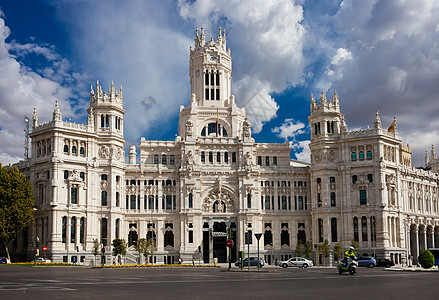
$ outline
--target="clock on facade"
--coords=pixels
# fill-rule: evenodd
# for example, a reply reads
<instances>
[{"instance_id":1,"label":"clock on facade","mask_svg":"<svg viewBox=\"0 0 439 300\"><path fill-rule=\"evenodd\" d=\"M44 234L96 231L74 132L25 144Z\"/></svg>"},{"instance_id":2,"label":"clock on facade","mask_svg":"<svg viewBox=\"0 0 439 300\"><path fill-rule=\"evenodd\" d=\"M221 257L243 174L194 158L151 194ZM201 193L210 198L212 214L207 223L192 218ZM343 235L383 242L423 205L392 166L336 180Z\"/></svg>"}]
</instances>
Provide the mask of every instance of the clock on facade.
<instances>
[{"instance_id":1,"label":"clock on facade","mask_svg":"<svg viewBox=\"0 0 439 300\"><path fill-rule=\"evenodd\" d=\"M216 61L217 58L215 54L211 54L210 56L209 54L209 60L212 61Z\"/></svg>"}]
</instances>

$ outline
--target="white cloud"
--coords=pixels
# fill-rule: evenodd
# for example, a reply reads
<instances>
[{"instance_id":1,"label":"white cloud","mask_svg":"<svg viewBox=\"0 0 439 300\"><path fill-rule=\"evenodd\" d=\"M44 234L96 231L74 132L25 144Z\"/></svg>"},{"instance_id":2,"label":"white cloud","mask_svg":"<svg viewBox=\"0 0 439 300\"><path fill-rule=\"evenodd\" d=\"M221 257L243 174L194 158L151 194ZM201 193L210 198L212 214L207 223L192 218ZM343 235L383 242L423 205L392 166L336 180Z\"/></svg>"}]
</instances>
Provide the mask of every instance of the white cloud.
<instances>
[{"instance_id":1,"label":"white cloud","mask_svg":"<svg viewBox=\"0 0 439 300\"><path fill-rule=\"evenodd\" d=\"M305 133L304 129L305 125L301 122L299 121L295 122L294 119L286 119L284 123L279 127L272 128L272 132L277 133L278 133L277 136L286 140L289 138L293 138L298 135Z\"/></svg>"},{"instance_id":2,"label":"white cloud","mask_svg":"<svg viewBox=\"0 0 439 300\"><path fill-rule=\"evenodd\" d=\"M6 26L3 18L0 18L0 130L0 154L1 152L0 161L4 164L13 163L22 158L24 153L24 115L32 117L33 108L37 107L40 122L48 121L51 117L55 101L59 100L62 111L64 116L75 116L74 112L69 99L74 93L73 89L62 85L60 81L64 81L69 80L72 76L66 73L66 68L57 68L56 63L65 64L65 61L56 54L51 47L47 47L31 44L21 45L16 42L8 43L6 41L10 33L10 29ZM59 80L57 81L44 77L19 62L18 57L24 57L30 53L38 54L49 60L49 65L52 65L52 75ZM73 83L77 85L79 81L72 79ZM18 56L12 56L11 52L18 53Z\"/></svg>"},{"instance_id":3,"label":"white cloud","mask_svg":"<svg viewBox=\"0 0 439 300\"><path fill-rule=\"evenodd\" d=\"M310 154L311 154L309 146L310 140L306 140L302 141L294 141L290 142L290 148L292 148L297 160L304 162L310 163Z\"/></svg>"}]
</instances>

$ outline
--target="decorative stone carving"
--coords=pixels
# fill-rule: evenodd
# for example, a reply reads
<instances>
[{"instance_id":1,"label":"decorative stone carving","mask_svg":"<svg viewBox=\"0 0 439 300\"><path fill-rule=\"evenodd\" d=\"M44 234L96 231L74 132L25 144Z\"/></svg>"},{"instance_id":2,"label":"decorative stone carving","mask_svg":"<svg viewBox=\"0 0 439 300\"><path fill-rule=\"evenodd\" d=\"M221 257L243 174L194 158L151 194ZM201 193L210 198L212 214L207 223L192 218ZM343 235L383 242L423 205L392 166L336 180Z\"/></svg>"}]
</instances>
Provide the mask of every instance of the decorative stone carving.
<instances>
[{"instance_id":1,"label":"decorative stone carving","mask_svg":"<svg viewBox=\"0 0 439 300\"><path fill-rule=\"evenodd\" d=\"M190 137L191 136L193 135L193 124L192 120L188 119L186 122L186 136Z\"/></svg>"},{"instance_id":2,"label":"decorative stone carving","mask_svg":"<svg viewBox=\"0 0 439 300\"><path fill-rule=\"evenodd\" d=\"M204 199L202 209L205 212L223 213L228 212L233 212L234 210L233 200L231 199L230 195L227 194L219 191L211 191L208 196Z\"/></svg>"},{"instance_id":3,"label":"decorative stone carving","mask_svg":"<svg viewBox=\"0 0 439 300\"><path fill-rule=\"evenodd\" d=\"M331 162L332 162L336 161L337 155L336 157L336 152L334 150L331 150L327 151L327 160Z\"/></svg>"},{"instance_id":4,"label":"decorative stone carving","mask_svg":"<svg viewBox=\"0 0 439 300\"><path fill-rule=\"evenodd\" d=\"M251 126L250 121L249 123L247 116L244 121L242 126L243 128L243 134L245 138L249 138L251 135Z\"/></svg>"},{"instance_id":5,"label":"decorative stone carving","mask_svg":"<svg viewBox=\"0 0 439 300\"><path fill-rule=\"evenodd\" d=\"M106 146L101 146L99 150L99 157L102 158L109 158L110 154L110 151L108 147Z\"/></svg>"},{"instance_id":6,"label":"decorative stone carving","mask_svg":"<svg viewBox=\"0 0 439 300\"><path fill-rule=\"evenodd\" d=\"M74 169L70 174L69 178L68 179L68 180L73 181L82 181L82 178L81 180L80 175L77 170Z\"/></svg>"},{"instance_id":7,"label":"decorative stone carving","mask_svg":"<svg viewBox=\"0 0 439 300\"><path fill-rule=\"evenodd\" d=\"M108 182L106 180L102 180L101 183L101 188L102 190L106 190L108 186Z\"/></svg>"}]
</instances>

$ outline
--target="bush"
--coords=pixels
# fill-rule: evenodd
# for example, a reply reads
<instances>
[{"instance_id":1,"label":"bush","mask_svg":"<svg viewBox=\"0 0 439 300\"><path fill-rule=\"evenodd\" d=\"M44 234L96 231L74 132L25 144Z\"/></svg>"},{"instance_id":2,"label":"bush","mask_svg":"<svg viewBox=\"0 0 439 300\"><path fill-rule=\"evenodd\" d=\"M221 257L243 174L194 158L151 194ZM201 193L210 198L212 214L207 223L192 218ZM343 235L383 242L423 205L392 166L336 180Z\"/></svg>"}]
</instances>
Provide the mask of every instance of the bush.
<instances>
[{"instance_id":1,"label":"bush","mask_svg":"<svg viewBox=\"0 0 439 300\"><path fill-rule=\"evenodd\" d=\"M434 258L433 254L428 250L425 250L421 252L418 259L421 266L426 269L431 268L434 264L435 259Z\"/></svg>"}]
</instances>

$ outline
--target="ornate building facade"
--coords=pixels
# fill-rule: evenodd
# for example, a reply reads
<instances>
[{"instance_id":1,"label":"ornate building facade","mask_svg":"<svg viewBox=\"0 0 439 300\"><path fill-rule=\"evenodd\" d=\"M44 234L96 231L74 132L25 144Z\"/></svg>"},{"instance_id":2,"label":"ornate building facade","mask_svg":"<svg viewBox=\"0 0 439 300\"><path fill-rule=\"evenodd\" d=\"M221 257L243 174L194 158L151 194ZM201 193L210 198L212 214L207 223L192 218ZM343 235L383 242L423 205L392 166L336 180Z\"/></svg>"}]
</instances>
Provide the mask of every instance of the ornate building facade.
<instances>
[{"instance_id":1,"label":"ornate building facade","mask_svg":"<svg viewBox=\"0 0 439 300\"><path fill-rule=\"evenodd\" d=\"M332 248L337 242L346 248L354 238L359 244L361 253L390 258L401 264L408 263L410 254L415 260L420 250L439 245L438 193L439 165L433 149L431 162L426 154L427 171L411 168L411 150L399 140L395 121L392 133L383 128L377 111L373 128L360 131L349 131L341 113L338 94L329 99L322 93L318 102L312 96L309 120L311 131L311 164L291 160L288 141L282 144L256 143L251 134L251 126L244 109L237 106L231 91L232 62L224 31L219 30L217 40L207 40L202 29L196 33L194 46L190 50L190 69L191 98L188 107L181 106L178 127L178 135L174 141L153 141L141 138L139 147L129 146L128 162L125 161L124 116L122 88L116 92L112 83L108 92L103 92L99 83L91 89L88 122L84 125L63 121L57 102L51 122L39 124L36 110L33 117L31 158L16 165L30 178L35 192L36 222L14 243L15 251L32 253L32 242L38 237L39 247L48 246L47 255L54 261L76 261L88 263L94 260L92 253L93 240L97 240L110 251L112 239L123 237L131 248L141 238L155 238L157 247L153 255L155 263L172 263L180 258L184 261L200 260L211 264L216 257L220 263L227 260L226 241L229 233L233 242L231 256L233 261L237 259L238 251L247 250L244 237L246 232L261 233L260 250L267 263L293 256L298 242L318 244L328 240ZM251 255L256 255L258 241L253 237L250 247Z\"/></svg>"}]
</instances>

